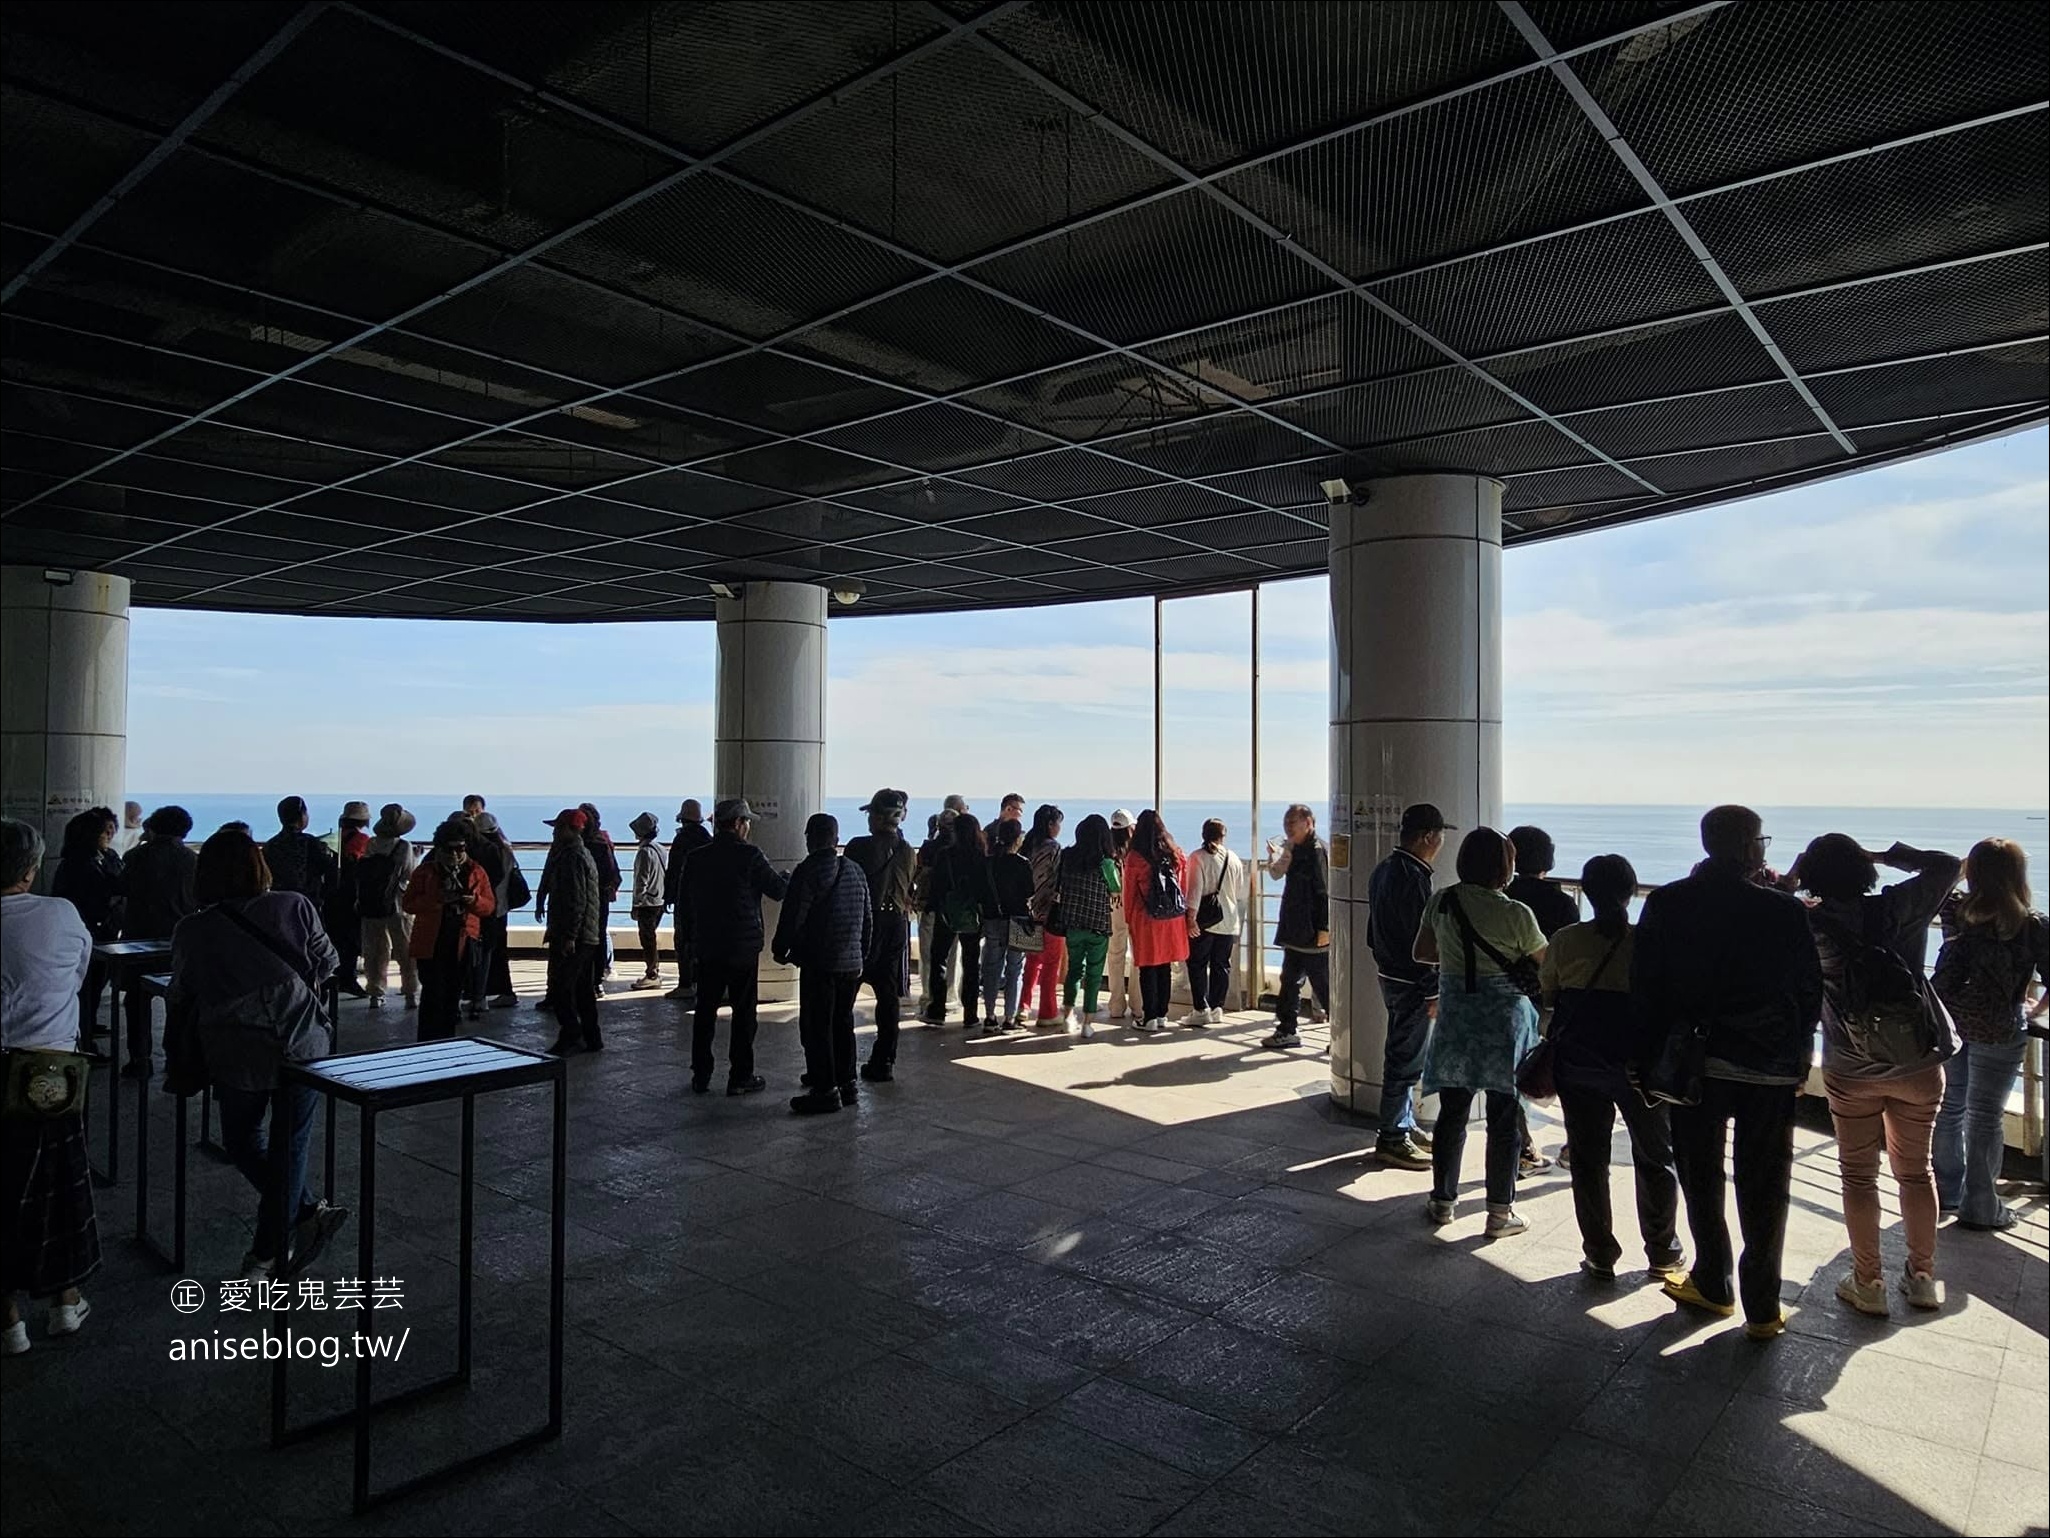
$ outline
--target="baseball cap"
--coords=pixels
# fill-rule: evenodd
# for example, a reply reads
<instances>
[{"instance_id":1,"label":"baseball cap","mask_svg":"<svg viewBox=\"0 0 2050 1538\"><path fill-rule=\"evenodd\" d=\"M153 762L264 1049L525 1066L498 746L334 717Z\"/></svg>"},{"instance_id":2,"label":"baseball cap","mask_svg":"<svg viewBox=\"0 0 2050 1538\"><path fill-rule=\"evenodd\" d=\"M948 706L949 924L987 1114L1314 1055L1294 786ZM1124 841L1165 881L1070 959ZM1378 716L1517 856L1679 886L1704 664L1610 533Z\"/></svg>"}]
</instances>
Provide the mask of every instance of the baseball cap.
<instances>
[{"instance_id":1,"label":"baseball cap","mask_svg":"<svg viewBox=\"0 0 2050 1538\"><path fill-rule=\"evenodd\" d=\"M1418 803L1406 807L1402 815L1399 835L1406 837L1421 833L1456 830L1455 826L1446 821L1441 811L1436 805L1428 803Z\"/></svg>"},{"instance_id":2,"label":"baseball cap","mask_svg":"<svg viewBox=\"0 0 2050 1538\"><path fill-rule=\"evenodd\" d=\"M1134 815L1126 808L1117 808L1112 813L1109 820L1112 828L1128 828L1134 825Z\"/></svg>"},{"instance_id":3,"label":"baseball cap","mask_svg":"<svg viewBox=\"0 0 2050 1538\"><path fill-rule=\"evenodd\" d=\"M901 815L908 805L908 792L884 786L875 792L868 803L858 809L865 814L875 812L894 812Z\"/></svg>"},{"instance_id":4,"label":"baseball cap","mask_svg":"<svg viewBox=\"0 0 2050 1538\"><path fill-rule=\"evenodd\" d=\"M573 807L564 809L555 816L546 820L547 825L553 827L567 826L578 832L582 832L587 825L585 814L579 809Z\"/></svg>"},{"instance_id":5,"label":"baseball cap","mask_svg":"<svg viewBox=\"0 0 2050 1538\"><path fill-rule=\"evenodd\" d=\"M754 821L754 813L745 798L727 798L719 801L715 806L714 821L720 823L728 823L743 820Z\"/></svg>"}]
</instances>

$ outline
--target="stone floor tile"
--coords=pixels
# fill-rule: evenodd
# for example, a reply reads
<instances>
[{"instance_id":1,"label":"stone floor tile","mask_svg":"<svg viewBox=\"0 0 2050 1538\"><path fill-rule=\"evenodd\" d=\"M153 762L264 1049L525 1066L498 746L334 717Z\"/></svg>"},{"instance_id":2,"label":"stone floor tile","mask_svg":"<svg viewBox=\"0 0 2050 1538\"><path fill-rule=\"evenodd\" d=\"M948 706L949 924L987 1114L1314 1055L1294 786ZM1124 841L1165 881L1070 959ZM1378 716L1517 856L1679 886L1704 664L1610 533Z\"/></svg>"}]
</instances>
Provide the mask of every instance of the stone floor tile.
<instances>
[{"instance_id":1,"label":"stone floor tile","mask_svg":"<svg viewBox=\"0 0 2050 1538\"><path fill-rule=\"evenodd\" d=\"M1060 1535L1086 1533L1113 1535L1146 1533L1193 1498L1203 1487L1199 1479L1043 1412L977 1445L920 1480L911 1490L995 1532Z\"/></svg>"}]
</instances>

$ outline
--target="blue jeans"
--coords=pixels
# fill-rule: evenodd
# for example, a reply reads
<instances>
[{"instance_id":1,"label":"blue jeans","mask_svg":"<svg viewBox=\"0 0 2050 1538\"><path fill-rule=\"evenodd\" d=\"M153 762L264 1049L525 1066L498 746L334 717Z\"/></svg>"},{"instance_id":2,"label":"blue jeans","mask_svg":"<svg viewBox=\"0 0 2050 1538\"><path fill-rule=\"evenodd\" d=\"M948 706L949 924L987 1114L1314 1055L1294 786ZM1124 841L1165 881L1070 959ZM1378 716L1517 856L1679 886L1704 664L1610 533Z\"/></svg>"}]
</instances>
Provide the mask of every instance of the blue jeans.
<instances>
[{"instance_id":1,"label":"blue jeans","mask_svg":"<svg viewBox=\"0 0 2050 1538\"><path fill-rule=\"evenodd\" d=\"M1430 1009L1436 991L1430 984L1405 982L1380 977L1379 982L1388 1018L1379 1117L1379 1139L1391 1143L1398 1142L1417 1127L1411 1095L1423 1073L1431 1026Z\"/></svg>"},{"instance_id":2,"label":"blue jeans","mask_svg":"<svg viewBox=\"0 0 2050 1538\"><path fill-rule=\"evenodd\" d=\"M1966 1042L1959 1053L1946 1064L1946 1090L1935 1126L1932 1156L1940 1208L1956 1211L1965 1222L1998 1223L2004 1207L1995 1189L2004 1154L2004 1118L2007 1100L2021 1069L2028 1039L2024 1036L2005 1046Z\"/></svg>"},{"instance_id":3,"label":"blue jeans","mask_svg":"<svg viewBox=\"0 0 2050 1538\"><path fill-rule=\"evenodd\" d=\"M1519 1099L1515 1093L1489 1090L1486 1095L1486 1198L1490 1209L1508 1209L1514 1202L1520 1144L1518 1115ZM1440 1113L1433 1132L1433 1199L1449 1202L1456 1199L1472 1104L1478 1091L1446 1085L1439 1090Z\"/></svg>"},{"instance_id":4,"label":"blue jeans","mask_svg":"<svg viewBox=\"0 0 2050 1538\"><path fill-rule=\"evenodd\" d=\"M980 961L980 983L985 1019L1009 1020L1017 1014L1025 952L1009 949L1010 918L999 917L985 920ZM1001 1014L997 1010L1000 996L1003 1008Z\"/></svg>"},{"instance_id":5,"label":"blue jeans","mask_svg":"<svg viewBox=\"0 0 2050 1538\"><path fill-rule=\"evenodd\" d=\"M287 1220L280 1208L265 1123L274 1098L272 1091L231 1089L217 1086L214 1091L221 1113L223 1145L238 1169L259 1192L257 1226L252 1251L261 1260L276 1260L284 1257ZM290 1103L293 1121L290 1131L290 1164L285 1188L297 1194L290 1221L295 1221L316 1203L306 1187L309 1145L318 1093L307 1087L294 1087L283 1091Z\"/></svg>"}]
</instances>

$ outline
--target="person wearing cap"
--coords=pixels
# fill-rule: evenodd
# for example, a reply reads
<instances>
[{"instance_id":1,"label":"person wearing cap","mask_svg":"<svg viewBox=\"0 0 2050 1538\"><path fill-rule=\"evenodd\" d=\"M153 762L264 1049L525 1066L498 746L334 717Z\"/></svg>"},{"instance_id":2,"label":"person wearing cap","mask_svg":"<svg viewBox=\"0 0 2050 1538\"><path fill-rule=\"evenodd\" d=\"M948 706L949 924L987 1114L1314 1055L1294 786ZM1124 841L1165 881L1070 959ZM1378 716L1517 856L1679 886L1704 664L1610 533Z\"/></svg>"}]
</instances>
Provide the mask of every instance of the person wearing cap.
<instances>
[{"instance_id":1,"label":"person wearing cap","mask_svg":"<svg viewBox=\"0 0 2050 1538\"><path fill-rule=\"evenodd\" d=\"M690 857L684 887L693 942L697 950L698 992L693 1027L691 1087L695 1093L708 1092L714 1066L713 1049L719 1006L729 1000L732 1008L727 1095L756 1093L767 1086L754 1070L760 954L765 943L761 898L784 899L789 880L772 868L759 848L748 841L754 814L745 799L729 798L715 804L713 842Z\"/></svg>"},{"instance_id":2,"label":"person wearing cap","mask_svg":"<svg viewBox=\"0 0 2050 1538\"><path fill-rule=\"evenodd\" d=\"M1111 923L1103 967L1106 987L1108 1020L1145 1019L1140 1003L1137 969L1132 965L1130 927L1124 904L1120 902L1112 905ZM1109 823L1114 858L1122 871L1132 846L1135 818L1127 808L1119 807L1111 813Z\"/></svg>"},{"instance_id":3,"label":"person wearing cap","mask_svg":"<svg viewBox=\"0 0 2050 1538\"><path fill-rule=\"evenodd\" d=\"M598 1026L596 976L599 963L603 905L600 875L585 840L586 816L579 808L566 808L547 821L554 831L544 881L552 887L544 931L548 967L547 994L558 1020L558 1036L548 1051L560 1057L581 1047L598 1051L603 1045Z\"/></svg>"},{"instance_id":4,"label":"person wearing cap","mask_svg":"<svg viewBox=\"0 0 2050 1538\"><path fill-rule=\"evenodd\" d=\"M399 901L413 875L417 861L408 836L416 827L415 815L398 803L387 803L381 808L364 853L354 871L366 984L370 1009L382 1009L392 957L398 960L405 1007L410 1011L418 1006L419 990L416 966L410 951L412 920Z\"/></svg>"},{"instance_id":5,"label":"person wearing cap","mask_svg":"<svg viewBox=\"0 0 2050 1538\"><path fill-rule=\"evenodd\" d=\"M711 842L712 834L705 824L701 803L693 798L682 801L676 818L677 830L668 852L664 901L677 913L672 936L679 970L679 983L666 997L690 1004L695 998L695 969L681 889L686 861L693 853Z\"/></svg>"},{"instance_id":6,"label":"person wearing cap","mask_svg":"<svg viewBox=\"0 0 2050 1538\"><path fill-rule=\"evenodd\" d=\"M323 917L340 958L337 974L339 991L358 998L365 997L367 991L358 977L361 924L355 901L354 868L369 844L370 809L365 801L355 800L346 803L338 819L336 851L338 864L335 884L330 890Z\"/></svg>"},{"instance_id":7,"label":"person wearing cap","mask_svg":"<svg viewBox=\"0 0 2050 1538\"><path fill-rule=\"evenodd\" d=\"M867 884L871 907L871 926L860 979L874 993L876 1034L869 1058L859 1073L873 1083L893 1080L900 1026L902 1000L910 986L909 963L917 852L900 831L908 806L908 793L888 787L878 790L862 808L870 831L847 842L845 857L861 869Z\"/></svg>"},{"instance_id":8,"label":"person wearing cap","mask_svg":"<svg viewBox=\"0 0 2050 1538\"><path fill-rule=\"evenodd\" d=\"M795 1114L821 1114L857 1103L853 1008L872 939L873 915L866 879L861 867L838 851L838 820L823 812L809 817L804 828L808 854L791 875L771 951L778 963L799 967L799 1029L807 1066L807 1091L790 1101Z\"/></svg>"},{"instance_id":9,"label":"person wearing cap","mask_svg":"<svg viewBox=\"0 0 2050 1538\"><path fill-rule=\"evenodd\" d=\"M1415 940L1434 887L1434 865L1443 850L1449 825L1436 805L1420 802L1404 808L1396 847L1372 872L1368 885L1369 944L1374 957L1387 1020L1376 1154L1383 1164L1420 1171L1431 1167L1431 1142L1417 1124L1412 1095L1422 1074L1438 997L1438 968L1414 959Z\"/></svg>"},{"instance_id":10,"label":"person wearing cap","mask_svg":"<svg viewBox=\"0 0 2050 1538\"><path fill-rule=\"evenodd\" d=\"M1278 847L1270 841L1266 872L1285 881L1273 939L1284 953L1277 998L1277 1029L1261 1043L1265 1048L1282 1049L1300 1046L1297 1023L1301 986L1308 981L1314 1002L1329 1010L1329 916L1328 851L1317 835L1314 810L1300 803L1289 806L1284 815L1285 843Z\"/></svg>"},{"instance_id":11,"label":"person wearing cap","mask_svg":"<svg viewBox=\"0 0 2050 1538\"><path fill-rule=\"evenodd\" d=\"M1518 825L1508 835L1515 848L1515 874L1505 892L1531 909L1547 942L1562 929L1580 922L1578 899L1555 882L1545 879L1556 864L1556 847L1549 833L1534 825ZM1525 1176L1551 1169L1552 1161L1539 1153L1530 1131L1527 1107L1521 1107L1522 1145L1519 1168ZM1566 1153L1562 1148L1561 1161L1566 1163Z\"/></svg>"},{"instance_id":12,"label":"person wearing cap","mask_svg":"<svg viewBox=\"0 0 2050 1538\"><path fill-rule=\"evenodd\" d=\"M196 911L195 883L197 856L184 840L192 827L191 815L176 805L156 808L144 824L149 836L136 846L122 864L126 902L124 936L129 939L170 939L180 920ZM124 994L129 1062L121 1069L124 1077L150 1078L153 1066L152 996L142 988L131 988Z\"/></svg>"},{"instance_id":13,"label":"person wearing cap","mask_svg":"<svg viewBox=\"0 0 2050 1538\"><path fill-rule=\"evenodd\" d=\"M408 883L400 905L415 918L409 950L420 970L422 996L417 1038L423 1041L454 1036L460 1017L470 949L478 940L482 918L495 910L489 875L469 857L473 825L458 815L437 827L429 860L416 869Z\"/></svg>"},{"instance_id":14,"label":"person wearing cap","mask_svg":"<svg viewBox=\"0 0 2050 1538\"><path fill-rule=\"evenodd\" d=\"M603 908L601 919L601 963L593 988L602 996L602 980L612 974L614 954L610 928L610 914L622 888L623 877L612 838L602 825L601 813L594 803L584 802L578 808L586 819L583 837L598 872Z\"/></svg>"},{"instance_id":15,"label":"person wearing cap","mask_svg":"<svg viewBox=\"0 0 2050 1538\"><path fill-rule=\"evenodd\" d=\"M655 841L661 823L653 812L642 811L629 825L637 840L633 873L631 912L637 926L643 952L644 973L632 986L637 989L655 989L661 986L658 929L666 907L667 867L666 851Z\"/></svg>"}]
</instances>

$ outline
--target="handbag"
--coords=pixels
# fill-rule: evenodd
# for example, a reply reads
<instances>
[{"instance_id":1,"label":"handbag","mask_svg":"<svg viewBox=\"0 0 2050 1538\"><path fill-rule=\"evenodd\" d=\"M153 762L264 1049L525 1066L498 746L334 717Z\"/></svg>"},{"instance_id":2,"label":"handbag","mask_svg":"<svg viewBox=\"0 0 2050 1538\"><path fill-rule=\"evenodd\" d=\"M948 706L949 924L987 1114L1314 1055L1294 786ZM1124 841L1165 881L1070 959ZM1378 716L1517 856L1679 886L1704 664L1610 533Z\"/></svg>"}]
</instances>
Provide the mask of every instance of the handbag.
<instances>
[{"instance_id":1,"label":"handbag","mask_svg":"<svg viewBox=\"0 0 2050 1538\"><path fill-rule=\"evenodd\" d=\"M1044 947L1044 935L1042 926L1028 916L1012 916L1009 921L1009 930L1006 943L1007 949L1028 954L1041 954Z\"/></svg>"},{"instance_id":2,"label":"handbag","mask_svg":"<svg viewBox=\"0 0 2050 1538\"><path fill-rule=\"evenodd\" d=\"M1705 1016L1683 1031L1668 1031L1655 1058L1646 1065L1630 1064L1626 1069L1627 1076L1649 1108L1665 1104L1693 1107L1702 1101L1709 1021Z\"/></svg>"},{"instance_id":3,"label":"handbag","mask_svg":"<svg viewBox=\"0 0 2050 1538\"><path fill-rule=\"evenodd\" d=\"M85 1111L91 1061L83 1054L54 1049L19 1048L0 1053L0 1062L4 1062L4 1099L0 1099L0 1112L9 1120L49 1120Z\"/></svg>"},{"instance_id":4,"label":"handbag","mask_svg":"<svg viewBox=\"0 0 2050 1538\"><path fill-rule=\"evenodd\" d=\"M1196 914L1198 929L1208 931L1222 923L1223 913L1220 893L1222 886L1229 875L1233 856L1227 849L1223 854L1216 882L1210 892L1200 898Z\"/></svg>"},{"instance_id":5,"label":"handbag","mask_svg":"<svg viewBox=\"0 0 2050 1538\"><path fill-rule=\"evenodd\" d=\"M225 902L218 905L221 912L278 958L305 989L304 1002L294 1009L291 1020L276 1032L283 1060L296 1062L309 1061L332 1050L335 1022L328 1017L315 981L301 969L302 961L291 953L279 939L258 927L239 909ZM317 1051L307 1052L309 1040L319 1034L327 1038Z\"/></svg>"},{"instance_id":6,"label":"handbag","mask_svg":"<svg viewBox=\"0 0 2050 1538\"><path fill-rule=\"evenodd\" d=\"M1571 1010L1555 1010L1550 1032L1531 1047L1517 1066L1515 1077L1517 1088L1527 1099L1549 1102L1557 1097L1556 1070L1556 1047L1572 1018ZM1583 989L1592 991L1622 943L1623 936L1618 936L1611 944ZM1574 992L1582 990L1571 990L1561 995L1561 1005Z\"/></svg>"},{"instance_id":7,"label":"handbag","mask_svg":"<svg viewBox=\"0 0 2050 1538\"><path fill-rule=\"evenodd\" d=\"M1477 990L1476 947L1493 960L1514 987L1541 1008L1542 988L1539 964L1530 956L1520 956L1512 960L1479 935L1458 900L1454 890L1448 889L1445 895L1445 906L1450 908L1466 942L1467 992Z\"/></svg>"}]
</instances>

